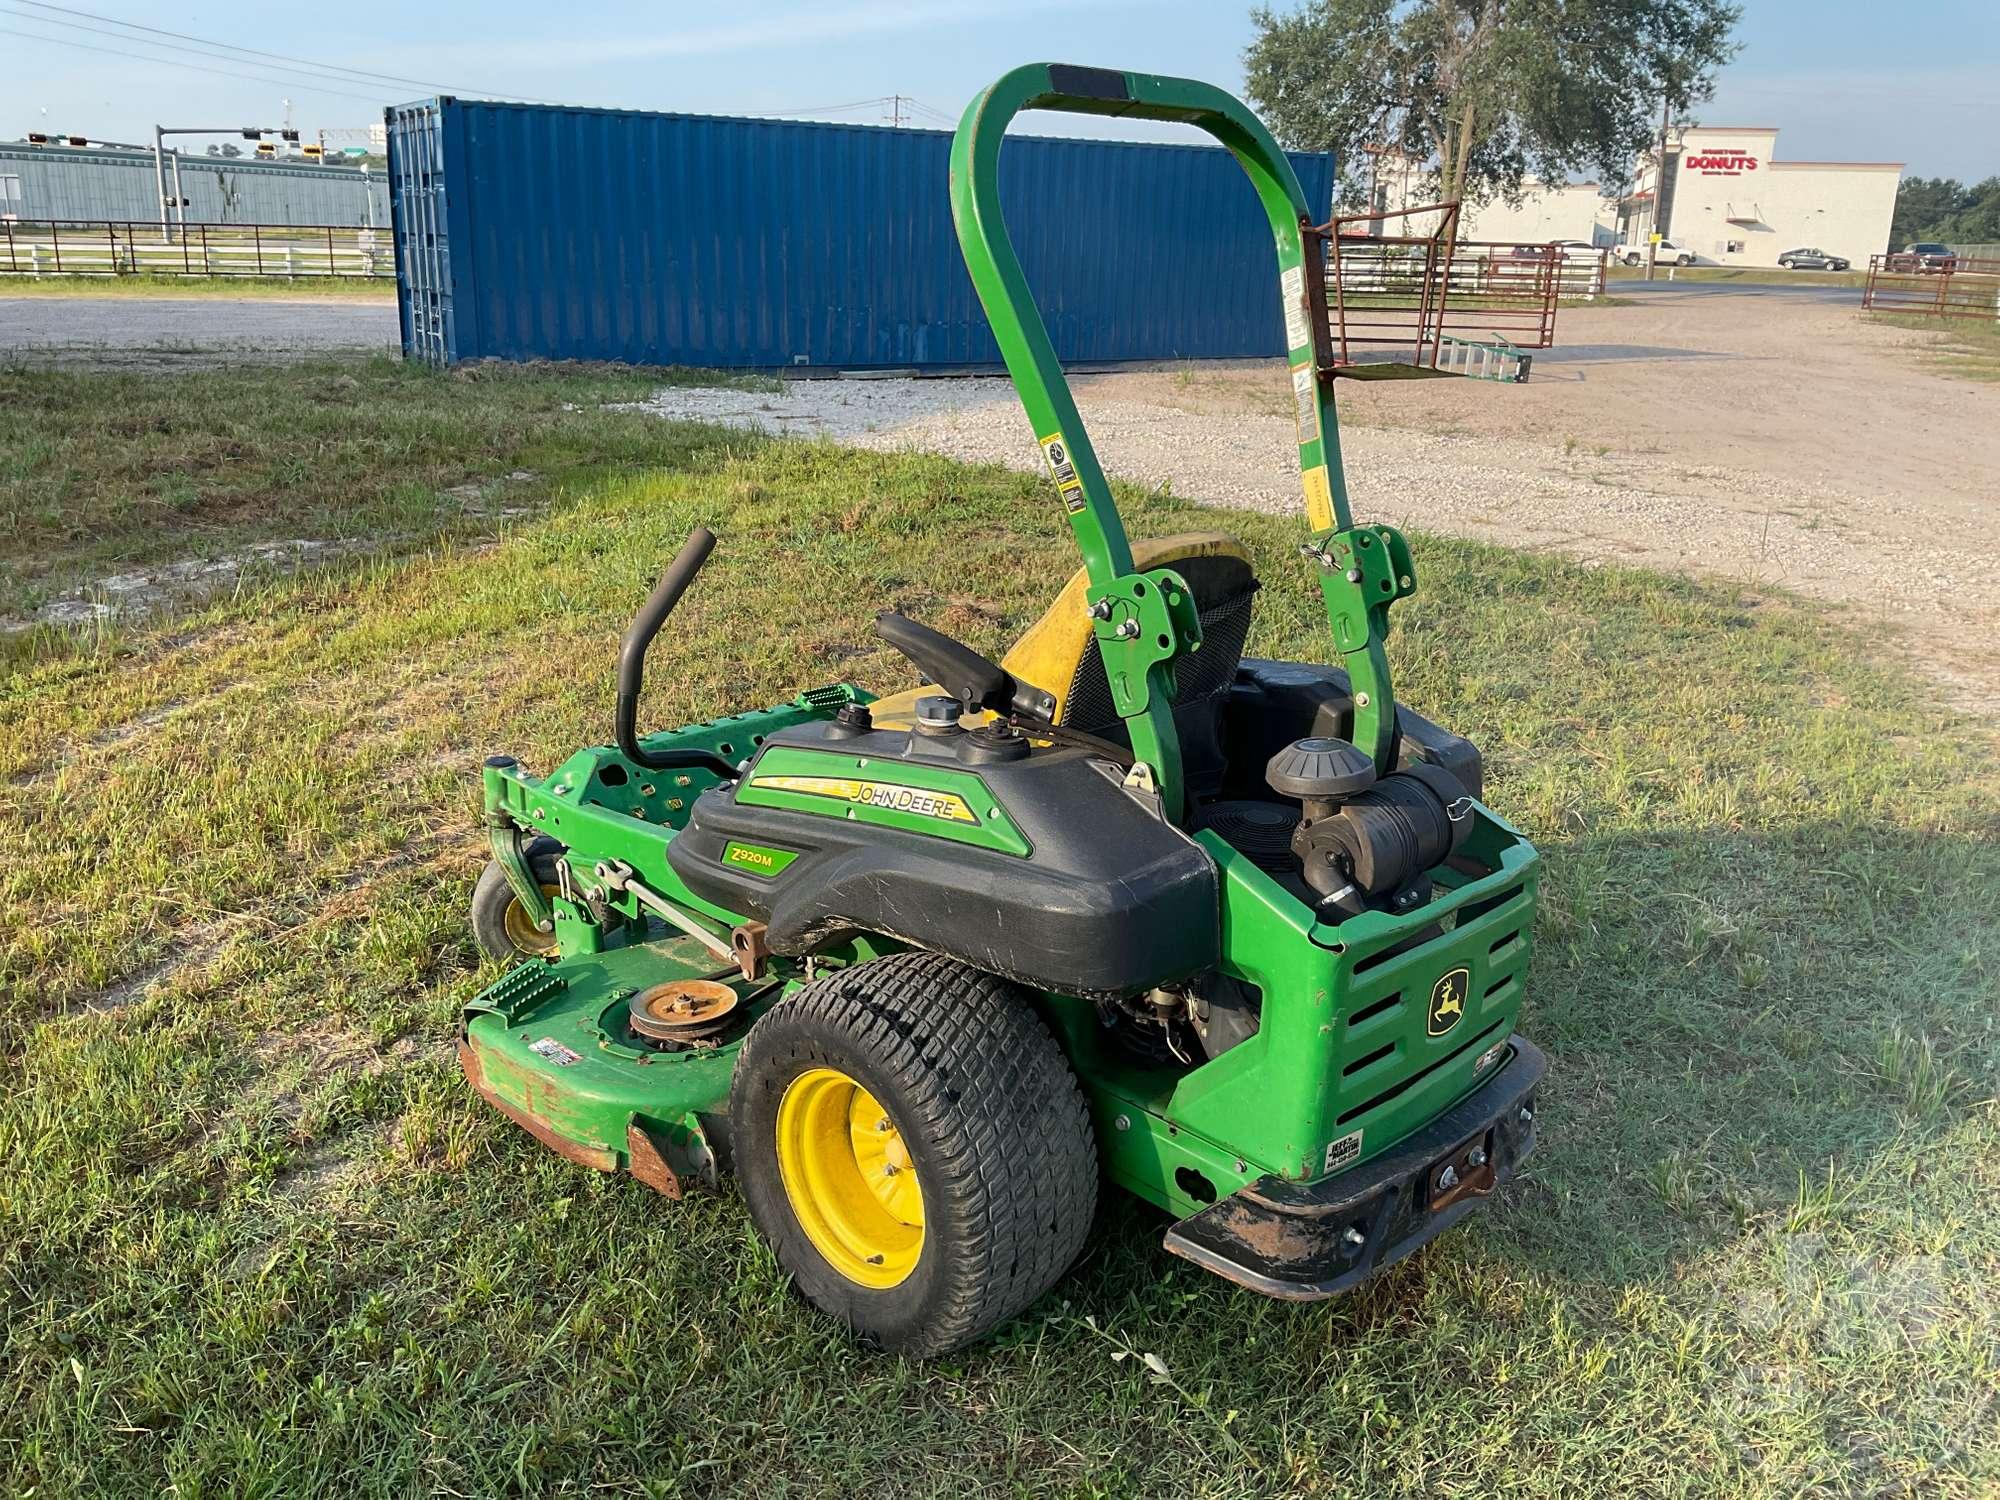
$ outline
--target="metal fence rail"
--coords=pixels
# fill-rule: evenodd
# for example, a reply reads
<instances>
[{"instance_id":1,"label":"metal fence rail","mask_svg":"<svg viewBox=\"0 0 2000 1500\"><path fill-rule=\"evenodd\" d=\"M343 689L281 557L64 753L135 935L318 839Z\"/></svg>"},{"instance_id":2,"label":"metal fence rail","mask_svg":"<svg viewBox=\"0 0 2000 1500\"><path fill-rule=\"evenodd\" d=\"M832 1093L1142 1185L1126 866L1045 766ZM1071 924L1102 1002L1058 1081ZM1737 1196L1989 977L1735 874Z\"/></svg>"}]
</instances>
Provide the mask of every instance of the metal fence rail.
<instances>
[{"instance_id":1,"label":"metal fence rail","mask_svg":"<svg viewBox=\"0 0 2000 1500\"><path fill-rule=\"evenodd\" d=\"M1509 351L1550 348L1562 299L1590 299L1604 292L1605 251L1583 253L1556 245L1458 240L1456 203L1336 218L1316 231L1324 254L1331 365L1343 369L1355 367L1363 350L1388 351L1393 359L1407 349L1409 364L1437 370L1453 363L1440 360L1449 342ZM1420 227L1433 214L1436 226L1424 232L1380 233L1390 219L1405 219Z\"/></svg>"},{"instance_id":2,"label":"metal fence rail","mask_svg":"<svg viewBox=\"0 0 2000 1500\"><path fill-rule=\"evenodd\" d=\"M1898 252L1872 256L1862 304L1865 309L1886 313L1960 319L2000 320L2000 258L1974 258L1959 256L1926 265L1921 257Z\"/></svg>"},{"instance_id":3,"label":"metal fence rail","mask_svg":"<svg viewBox=\"0 0 2000 1500\"><path fill-rule=\"evenodd\" d=\"M392 242L388 231L357 227L195 223L175 226L165 242L157 222L65 220L0 221L0 274L118 276L145 274L176 277L322 277L393 280L394 273Z\"/></svg>"}]
</instances>

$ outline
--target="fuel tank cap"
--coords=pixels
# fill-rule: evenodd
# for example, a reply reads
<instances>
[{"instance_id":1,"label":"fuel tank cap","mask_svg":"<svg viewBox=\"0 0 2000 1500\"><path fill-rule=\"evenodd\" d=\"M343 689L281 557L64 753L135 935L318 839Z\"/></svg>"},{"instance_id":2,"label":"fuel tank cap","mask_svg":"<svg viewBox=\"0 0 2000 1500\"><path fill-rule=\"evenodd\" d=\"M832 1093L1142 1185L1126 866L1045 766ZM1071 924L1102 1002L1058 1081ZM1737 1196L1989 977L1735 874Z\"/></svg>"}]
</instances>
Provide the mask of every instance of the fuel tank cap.
<instances>
[{"instance_id":1,"label":"fuel tank cap","mask_svg":"<svg viewBox=\"0 0 2000 1500\"><path fill-rule=\"evenodd\" d=\"M943 734L958 731L963 714L963 707L955 698L939 695L919 698L914 706L916 726L920 731L931 734Z\"/></svg>"}]
</instances>

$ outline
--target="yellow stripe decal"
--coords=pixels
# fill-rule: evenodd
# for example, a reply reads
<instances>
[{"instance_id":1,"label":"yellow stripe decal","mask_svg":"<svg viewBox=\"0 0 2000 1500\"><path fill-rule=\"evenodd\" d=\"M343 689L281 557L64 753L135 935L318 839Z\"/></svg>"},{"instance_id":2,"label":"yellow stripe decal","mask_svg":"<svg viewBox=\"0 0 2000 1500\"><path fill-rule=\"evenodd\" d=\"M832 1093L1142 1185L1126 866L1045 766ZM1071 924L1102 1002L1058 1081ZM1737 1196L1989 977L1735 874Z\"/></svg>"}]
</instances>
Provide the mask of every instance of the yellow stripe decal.
<instances>
[{"instance_id":1,"label":"yellow stripe decal","mask_svg":"<svg viewBox=\"0 0 2000 1500\"><path fill-rule=\"evenodd\" d=\"M962 797L954 793L919 787L857 779L803 775L774 774L754 776L749 784L753 787L827 797L857 804L974 825L980 821Z\"/></svg>"},{"instance_id":2,"label":"yellow stripe decal","mask_svg":"<svg viewBox=\"0 0 2000 1500\"><path fill-rule=\"evenodd\" d=\"M1334 524L1329 476L1327 467L1320 465L1306 471L1302 476L1308 525L1314 531L1330 530Z\"/></svg>"}]
</instances>

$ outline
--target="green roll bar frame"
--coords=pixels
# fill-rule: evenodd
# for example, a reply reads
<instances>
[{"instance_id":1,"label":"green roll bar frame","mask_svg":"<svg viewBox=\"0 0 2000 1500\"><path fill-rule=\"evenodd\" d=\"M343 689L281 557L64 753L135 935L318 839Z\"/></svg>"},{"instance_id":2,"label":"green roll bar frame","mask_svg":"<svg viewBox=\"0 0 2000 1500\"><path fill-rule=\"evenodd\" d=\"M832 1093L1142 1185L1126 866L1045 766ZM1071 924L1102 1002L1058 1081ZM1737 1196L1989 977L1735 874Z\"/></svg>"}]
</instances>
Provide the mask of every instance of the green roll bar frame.
<instances>
[{"instance_id":1,"label":"green roll bar frame","mask_svg":"<svg viewBox=\"0 0 2000 1500\"><path fill-rule=\"evenodd\" d=\"M1232 153L1250 178L1269 221L1277 256L1289 366L1296 398L1300 469L1309 534L1299 551L1316 564L1335 646L1350 677L1354 695L1354 742L1373 756L1380 774L1393 770L1397 747L1392 685L1384 648L1388 606L1415 589L1409 549L1393 527L1353 525L1340 455L1327 329L1324 277L1325 233L1316 225L1294 171L1272 137L1238 98L1195 80L1040 62L1013 69L970 102L954 135L949 176L954 223L969 272L1054 480L1087 571L1094 629L1115 703L1128 728L1135 758L1149 767L1168 817L1181 818L1184 800L1179 741L1172 714L1173 661L1200 646L1200 624L1185 584L1168 568L1136 573L1122 521L1008 234L1000 204L998 164L1006 126L1023 110L1038 109L1183 123L1204 130Z\"/></svg>"}]
</instances>

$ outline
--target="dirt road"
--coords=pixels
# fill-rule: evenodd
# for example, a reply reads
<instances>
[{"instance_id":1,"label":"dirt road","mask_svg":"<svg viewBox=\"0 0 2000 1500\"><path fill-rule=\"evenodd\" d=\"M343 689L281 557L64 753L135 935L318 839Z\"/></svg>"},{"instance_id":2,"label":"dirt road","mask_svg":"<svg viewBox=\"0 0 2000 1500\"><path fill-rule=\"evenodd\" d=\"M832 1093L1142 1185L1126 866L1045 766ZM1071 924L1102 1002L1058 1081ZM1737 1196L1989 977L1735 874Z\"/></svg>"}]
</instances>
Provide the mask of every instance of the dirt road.
<instances>
[{"instance_id":1,"label":"dirt road","mask_svg":"<svg viewBox=\"0 0 2000 1500\"><path fill-rule=\"evenodd\" d=\"M396 303L349 299L203 298L0 296L0 360L99 368L158 368L187 363L280 359L357 350L388 352L401 343Z\"/></svg>"},{"instance_id":2,"label":"dirt road","mask_svg":"<svg viewBox=\"0 0 2000 1500\"><path fill-rule=\"evenodd\" d=\"M1925 367L1918 336L1862 322L1855 308L1826 299L1714 293L1563 312L1560 348L1539 359L1526 387L1454 380L1341 384L1346 469L1358 516L1578 555L1784 586L1843 604L1891 631L1968 709L2000 710L2000 386L1959 380ZM1197 498L1268 511L1299 503L1290 391L1281 368L1273 363L1084 376L1075 381L1078 402L1108 472ZM868 447L924 447L962 458L1034 467L1038 450L1005 380L799 381L777 396L707 389L663 389L649 410L829 436Z\"/></svg>"}]
</instances>

